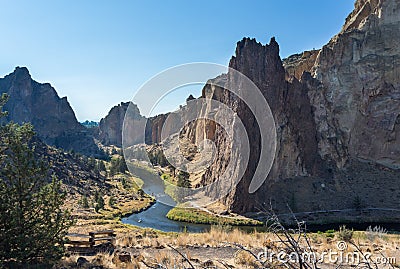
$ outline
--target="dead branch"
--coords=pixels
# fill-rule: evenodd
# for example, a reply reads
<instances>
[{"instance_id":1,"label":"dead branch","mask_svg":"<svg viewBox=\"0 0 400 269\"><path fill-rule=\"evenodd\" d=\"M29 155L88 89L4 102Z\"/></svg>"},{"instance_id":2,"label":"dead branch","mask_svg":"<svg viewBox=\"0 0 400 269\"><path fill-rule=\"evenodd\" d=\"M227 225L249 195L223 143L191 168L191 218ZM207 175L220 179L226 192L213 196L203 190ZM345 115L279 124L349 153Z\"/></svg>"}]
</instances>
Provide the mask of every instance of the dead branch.
<instances>
[{"instance_id":1,"label":"dead branch","mask_svg":"<svg viewBox=\"0 0 400 269\"><path fill-rule=\"evenodd\" d=\"M182 253L175 248L170 245L167 246L169 247L175 251L181 256L182 256L185 261L191 266L191 269L195 269L195 268L188 258Z\"/></svg>"}]
</instances>

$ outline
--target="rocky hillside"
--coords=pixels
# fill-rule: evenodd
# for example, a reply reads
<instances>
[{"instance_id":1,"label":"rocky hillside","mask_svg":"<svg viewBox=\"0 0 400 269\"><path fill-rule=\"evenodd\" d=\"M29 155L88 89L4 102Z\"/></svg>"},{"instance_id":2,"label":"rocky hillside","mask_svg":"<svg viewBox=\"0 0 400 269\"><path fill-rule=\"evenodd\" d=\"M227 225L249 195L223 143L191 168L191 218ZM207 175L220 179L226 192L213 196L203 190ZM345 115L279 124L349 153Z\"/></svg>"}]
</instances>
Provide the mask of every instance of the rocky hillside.
<instances>
[{"instance_id":1,"label":"rocky hillside","mask_svg":"<svg viewBox=\"0 0 400 269\"><path fill-rule=\"evenodd\" d=\"M313 50L311 51L306 51L302 53L298 54L292 55L285 59L283 59L283 65L286 71L286 78L289 79L293 76L294 77L298 80L300 80L303 73L306 72L311 72L311 71L314 66L316 59L319 54L320 50Z\"/></svg>"},{"instance_id":2,"label":"rocky hillside","mask_svg":"<svg viewBox=\"0 0 400 269\"><path fill-rule=\"evenodd\" d=\"M259 88L268 101L275 119L277 134L277 149L273 166L265 184L253 195L247 191L258 163L260 151L260 132L252 114L245 104L222 89L208 86L203 91L203 98L208 92L214 99L229 105L241 118L250 137L251 158L243 179L232 193L222 201L229 209L241 213L256 211L271 204L278 212L287 212L288 203L296 211L308 211L367 208L373 211L371 219L382 217L381 213L376 213L373 208L390 208L399 209L398 201L400 195L400 48L397 43L400 38L400 2L393 0L357 0L355 10L349 15L341 32L320 50L315 50L290 57L283 62L279 55L279 45L273 38L268 45L263 45L252 39L246 38L238 42L235 55L230 62L230 67L239 71L251 79ZM204 136L205 129L212 129L213 133L209 135L217 144L217 159L203 176L203 184L207 184L217 179L223 172L229 159L229 153L225 150L229 145L223 134L222 128L209 123L202 127L195 124L187 133L191 141L201 141ZM232 73L216 78L225 80L226 89L234 83Z\"/></svg>"},{"instance_id":3,"label":"rocky hillside","mask_svg":"<svg viewBox=\"0 0 400 269\"><path fill-rule=\"evenodd\" d=\"M68 192L69 195L92 195L97 191L107 192L110 188L109 183L106 182L106 178L94 169L93 163L91 163L88 157L79 154L66 152L47 145L38 139L34 139L35 151L36 156L41 159L46 163L48 163L49 171L49 177L54 174L58 179L62 180L64 187Z\"/></svg>"},{"instance_id":4,"label":"rocky hillside","mask_svg":"<svg viewBox=\"0 0 400 269\"><path fill-rule=\"evenodd\" d=\"M53 87L48 83L38 83L32 79L27 68L23 67L17 67L14 72L0 79L0 94L5 93L9 94L9 100L4 108L8 113L7 120L11 120L18 123L28 122L32 123L38 136L47 144L69 151L72 150L90 156L102 157L103 155L96 144L90 132L78 122L72 109L66 97L60 98Z\"/></svg>"},{"instance_id":5,"label":"rocky hillside","mask_svg":"<svg viewBox=\"0 0 400 269\"><path fill-rule=\"evenodd\" d=\"M354 11L347 18L341 32L332 38L322 49L303 52L281 60L279 53L279 45L275 39L264 45L254 39L246 38L237 43L235 54L230 61L229 66L250 78L260 90L270 106L276 124L277 142L274 163L265 183L254 194L248 191L252 177L259 163L261 138L260 132L265 126L259 126L250 109L236 96L225 90L241 83L231 71L211 80L203 89L202 98L212 98L229 106L242 120L250 140L250 159L242 180L221 202L226 209L239 213L255 212L272 206L278 214L288 212L288 205L295 212L324 212L332 210L341 214L339 218L357 219L363 209L363 218L371 221L400 219L392 212L398 212L400 195L400 75L400 3L396 0L356 0ZM9 111L8 120L19 122L32 122L40 138L48 144L89 155L99 156L100 152L94 141L93 135L104 145L122 146L123 122L129 103L122 103L112 108L107 116L101 120L99 126L89 130L78 123L66 98L60 98L50 85L37 83L30 76L27 68L17 68L13 73L0 80L0 93L7 92L11 98L5 109ZM186 143L184 148L193 149L206 138L215 142L215 159L205 172L196 179L196 187L206 185L217 180L225 170L231 156L241 156L240 152L230 152L231 146L222 125L206 120L188 123L179 135ZM168 115L161 115L148 119L141 116L137 107L132 107L132 125L123 126L130 132L126 142L132 146L144 136L147 144L161 143L161 131ZM65 163L68 169L56 171L61 176L71 171L86 170L67 154L48 148L46 155L53 156L53 162ZM132 126L146 124L145 134L139 132ZM168 123L166 129L185 119L178 118ZM89 174L83 174L76 177L97 181ZM218 115L220 122L229 124L229 120L222 115ZM65 179L76 178L71 174ZM225 87L217 87L213 81Z\"/></svg>"}]
</instances>

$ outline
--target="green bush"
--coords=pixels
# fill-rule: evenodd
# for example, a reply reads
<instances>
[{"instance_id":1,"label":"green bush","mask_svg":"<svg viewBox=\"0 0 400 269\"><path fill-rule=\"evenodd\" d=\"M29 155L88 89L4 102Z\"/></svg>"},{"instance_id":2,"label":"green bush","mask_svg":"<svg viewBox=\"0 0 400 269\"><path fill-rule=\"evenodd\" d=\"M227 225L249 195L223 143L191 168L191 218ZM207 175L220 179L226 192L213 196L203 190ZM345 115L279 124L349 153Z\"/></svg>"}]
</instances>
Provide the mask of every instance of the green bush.
<instances>
[{"instance_id":1,"label":"green bush","mask_svg":"<svg viewBox=\"0 0 400 269\"><path fill-rule=\"evenodd\" d=\"M95 211L98 212L99 212L100 209L104 209L105 203L104 199L101 193L97 192L95 194L94 200L95 198Z\"/></svg>"},{"instance_id":2,"label":"green bush","mask_svg":"<svg viewBox=\"0 0 400 269\"><path fill-rule=\"evenodd\" d=\"M348 242L352 240L353 234L353 229L347 229L345 225L344 225L340 227L338 234L338 238L343 241Z\"/></svg>"},{"instance_id":3,"label":"green bush","mask_svg":"<svg viewBox=\"0 0 400 269\"><path fill-rule=\"evenodd\" d=\"M114 197L112 195L109 199L108 205L111 207L112 207L116 204L114 203L116 202Z\"/></svg>"},{"instance_id":4,"label":"green bush","mask_svg":"<svg viewBox=\"0 0 400 269\"><path fill-rule=\"evenodd\" d=\"M79 202L80 205L84 208L89 208L89 203L86 195L82 196Z\"/></svg>"},{"instance_id":5,"label":"green bush","mask_svg":"<svg viewBox=\"0 0 400 269\"><path fill-rule=\"evenodd\" d=\"M331 229L329 230L328 230L324 233L326 237L331 238L333 238L335 235L335 230Z\"/></svg>"},{"instance_id":6,"label":"green bush","mask_svg":"<svg viewBox=\"0 0 400 269\"><path fill-rule=\"evenodd\" d=\"M110 176L113 176L117 174L118 173L124 173L128 170L124 157L122 156L123 157L113 158L111 159L110 170Z\"/></svg>"}]
</instances>

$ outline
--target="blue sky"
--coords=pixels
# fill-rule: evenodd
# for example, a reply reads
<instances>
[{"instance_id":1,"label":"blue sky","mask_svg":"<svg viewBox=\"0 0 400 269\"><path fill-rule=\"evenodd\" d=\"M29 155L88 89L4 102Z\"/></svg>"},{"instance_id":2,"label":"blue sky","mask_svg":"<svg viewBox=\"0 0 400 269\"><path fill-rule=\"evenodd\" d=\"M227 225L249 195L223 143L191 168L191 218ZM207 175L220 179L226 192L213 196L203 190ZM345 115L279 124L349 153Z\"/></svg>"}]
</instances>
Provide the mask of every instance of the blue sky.
<instances>
[{"instance_id":1,"label":"blue sky","mask_svg":"<svg viewBox=\"0 0 400 269\"><path fill-rule=\"evenodd\" d=\"M320 0L298 1L294 0L232 1L207 0L203 1L106 1L102 0L72 1L24 1L1 1L0 18L1 31L0 54L0 77L12 72L16 66L27 66L33 78L40 82L50 82L56 89L60 96L67 96L79 120L98 120L106 115L111 107L121 102L130 100L137 89L151 77L169 67L190 62L212 62L226 65L234 52L236 43L244 37L254 37L264 44L274 35L280 45L282 58L302 51L320 47L328 42L331 37L339 31L346 17L353 8L354 0ZM169 97L167 102L161 102L158 111L166 111L184 101L191 90L198 96L198 89L187 87L181 92Z\"/></svg>"}]
</instances>

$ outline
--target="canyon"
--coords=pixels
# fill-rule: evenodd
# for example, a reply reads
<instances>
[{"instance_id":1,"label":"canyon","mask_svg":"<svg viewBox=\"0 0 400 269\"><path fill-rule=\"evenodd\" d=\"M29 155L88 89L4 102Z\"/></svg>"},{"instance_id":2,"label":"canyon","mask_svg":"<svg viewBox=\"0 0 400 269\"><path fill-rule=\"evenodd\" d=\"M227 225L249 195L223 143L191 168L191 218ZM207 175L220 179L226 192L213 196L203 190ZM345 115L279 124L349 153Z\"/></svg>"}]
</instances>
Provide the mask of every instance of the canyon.
<instances>
[{"instance_id":1,"label":"canyon","mask_svg":"<svg viewBox=\"0 0 400 269\"><path fill-rule=\"evenodd\" d=\"M272 209L279 213L296 212L327 212L337 210L349 210L353 213L362 209L364 218L372 220L388 218L399 220L390 210L398 210L400 170L400 147L399 126L400 104L400 49L397 43L400 37L400 3L388 0L377 1L356 1L354 10L347 18L341 32L335 36L320 50L307 51L281 61L278 42L273 37L269 44L263 45L254 39L246 38L237 43L235 55L230 60L229 67L242 73L254 82L267 100L274 116L277 134L277 145L274 163L265 183L254 193L248 192L252 177L259 163L260 151L260 128L250 110L244 103L226 89L212 85L221 83L228 89L238 82L230 72L209 81L203 90L201 98L211 98L227 105L235 111L244 123L251 145L250 159L243 178L231 193L220 201L226 210L243 214L255 213ZM240 155L240 153L227 151L231 146L224 135L223 128L210 121L200 121L188 125L182 132L183 136L196 145L205 138L213 140L217 148L216 159L202 176L202 185L211 184L223 174L231 155ZM376 212L377 208L388 208L389 212Z\"/></svg>"},{"instance_id":2,"label":"canyon","mask_svg":"<svg viewBox=\"0 0 400 269\"><path fill-rule=\"evenodd\" d=\"M281 61L279 54L279 47L274 38L268 45L263 45L252 39L245 38L237 44L235 56L231 60L229 66L250 78L259 88L268 101L275 119L277 132L277 147L274 164L265 184L254 194L247 191L258 160L259 131L254 126L254 119L244 105L225 93L212 96L222 102L232 105L244 123L251 139L252 154L245 175L235 190L223 202L231 211L243 213L262 210L271 206L279 212L288 212L288 205L298 212L355 208L355 201L361 199L363 208L398 208L400 169L399 117L400 111L400 49L397 43L400 37L400 5L397 1L384 0L380 1L356 1L355 9L348 17L341 31L320 50L307 52ZM216 162L205 174L206 179L217 178L225 162ZM220 150L217 159L228 160L227 156ZM225 139L220 141L216 135L216 143L224 143ZM227 78L227 88L229 88L229 72Z\"/></svg>"},{"instance_id":3,"label":"canyon","mask_svg":"<svg viewBox=\"0 0 400 269\"><path fill-rule=\"evenodd\" d=\"M278 213L299 212L321 212L323 218L334 220L340 217L326 213L335 210L354 210L345 216L353 221L359 219L374 221L380 220L399 221L400 177L400 59L400 2L393 0L357 0L353 11L346 19L341 31L319 50L305 51L282 60L279 53L279 43L273 38L264 45L251 38L245 38L237 43L235 54L229 62L229 67L240 72L253 81L267 101L274 117L277 137L274 162L264 184L253 194L248 191L257 166L266 165L260 162L261 131L265 126L259 125L249 107L238 97L226 90L239 83L231 72L209 80L203 89L201 98L210 98L229 106L243 122L250 141L250 158L243 176L238 184L223 199L218 202L223 211L252 215L272 209ZM123 123L129 103L123 102L111 109L108 115L100 121L99 126L89 129L82 126L76 119L75 115L66 98L60 98L50 84L41 84L32 80L27 69L17 67L14 72L0 80L0 93L6 93L11 97L5 108L9 112L8 119L18 122L32 122L39 138L49 145L95 157L103 157L99 144L121 147ZM201 120L185 125L180 134L181 138L197 146L206 138L216 144L215 160L201 176L196 185L205 186L216 181L225 170L232 155L240 156L240 152L232 152L223 127L211 121ZM135 134L139 137L145 135L146 144L162 144L161 131L168 114L147 119L140 115L139 109L134 105L133 121L146 125L145 134ZM317 221L321 216L317 215L307 216ZM221 115L220 121L229 121ZM135 144L135 138L129 143Z\"/></svg>"}]
</instances>

